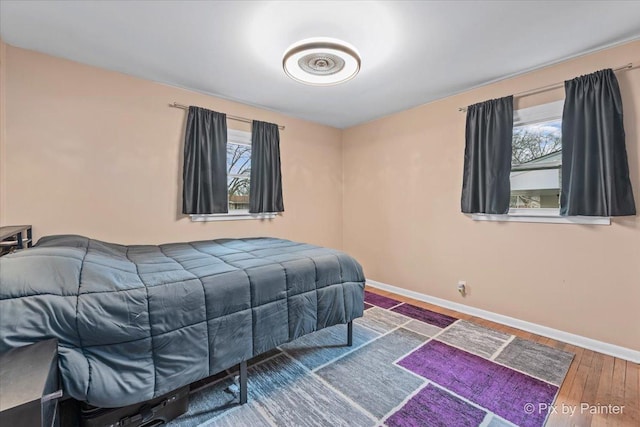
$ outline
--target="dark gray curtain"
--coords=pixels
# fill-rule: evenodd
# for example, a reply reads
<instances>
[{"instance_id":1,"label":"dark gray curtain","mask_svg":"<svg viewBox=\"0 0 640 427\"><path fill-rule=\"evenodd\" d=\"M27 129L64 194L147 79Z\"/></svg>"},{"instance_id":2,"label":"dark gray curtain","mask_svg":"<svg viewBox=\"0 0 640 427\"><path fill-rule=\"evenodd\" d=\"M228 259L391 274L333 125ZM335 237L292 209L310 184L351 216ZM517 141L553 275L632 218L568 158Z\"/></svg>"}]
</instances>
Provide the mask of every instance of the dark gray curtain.
<instances>
[{"instance_id":1,"label":"dark gray curtain","mask_svg":"<svg viewBox=\"0 0 640 427\"><path fill-rule=\"evenodd\" d=\"M629 174L623 124L623 110L617 78L611 68L576 78L565 82L566 97L564 107L562 126L562 162L561 215L612 216L635 215L636 211Z\"/></svg>"},{"instance_id":2,"label":"dark gray curtain","mask_svg":"<svg viewBox=\"0 0 640 427\"><path fill-rule=\"evenodd\" d=\"M466 140L461 208L463 213L507 214L509 209L510 193L510 179L512 148L513 122L513 96L503 97L469 106L467 110L466 127Z\"/></svg>"},{"instance_id":3,"label":"dark gray curtain","mask_svg":"<svg viewBox=\"0 0 640 427\"><path fill-rule=\"evenodd\" d=\"M228 213L226 150L227 140L227 132L226 115L199 107L189 106L185 136L183 178L183 214L205 214Z\"/></svg>"},{"instance_id":4,"label":"dark gray curtain","mask_svg":"<svg viewBox=\"0 0 640 427\"><path fill-rule=\"evenodd\" d=\"M250 204L249 211L253 213L284 212L282 192L279 140L279 130L277 124L262 122L253 120L252 128L251 178L250 183Z\"/></svg>"}]
</instances>

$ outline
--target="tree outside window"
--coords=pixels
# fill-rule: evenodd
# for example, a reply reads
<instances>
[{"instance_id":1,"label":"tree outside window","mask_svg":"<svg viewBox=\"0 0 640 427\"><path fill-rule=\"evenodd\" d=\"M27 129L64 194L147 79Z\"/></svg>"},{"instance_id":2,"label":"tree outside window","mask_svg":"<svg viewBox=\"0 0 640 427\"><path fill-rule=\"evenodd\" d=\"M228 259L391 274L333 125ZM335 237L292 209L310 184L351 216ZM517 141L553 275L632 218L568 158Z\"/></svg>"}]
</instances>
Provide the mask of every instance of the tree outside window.
<instances>
[{"instance_id":1,"label":"tree outside window","mask_svg":"<svg viewBox=\"0 0 640 427\"><path fill-rule=\"evenodd\" d=\"M228 196L229 210L249 210L250 177L251 167L251 146L245 144L227 143L227 164Z\"/></svg>"}]
</instances>

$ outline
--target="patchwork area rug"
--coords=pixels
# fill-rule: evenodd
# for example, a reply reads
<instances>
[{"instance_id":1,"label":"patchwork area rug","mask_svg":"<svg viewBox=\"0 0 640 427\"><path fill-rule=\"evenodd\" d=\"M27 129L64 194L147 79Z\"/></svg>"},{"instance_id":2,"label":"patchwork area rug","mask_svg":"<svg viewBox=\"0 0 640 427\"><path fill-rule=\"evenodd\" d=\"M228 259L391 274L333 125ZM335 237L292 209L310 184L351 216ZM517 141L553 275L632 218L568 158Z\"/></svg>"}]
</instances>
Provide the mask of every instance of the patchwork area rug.
<instances>
[{"instance_id":1,"label":"patchwork area rug","mask_svg":"<svg viewBox=\"0 0 640 427\"><path fill-rule=\"evenodd\" d=\"M235 372L221 373L218 379L192 395L189 411L169 424L174 427L207 426L385 426L393 427L455 426L543 426L547 417L546 407L553 403L573 358L572 354L468 322L372 293L365 292L365 316L354 322L353 347L346 347L346 325L334 326L306 336L250 361L248 373L249 403L242 406L237 404Z\"/></svg>"}]
</instances>

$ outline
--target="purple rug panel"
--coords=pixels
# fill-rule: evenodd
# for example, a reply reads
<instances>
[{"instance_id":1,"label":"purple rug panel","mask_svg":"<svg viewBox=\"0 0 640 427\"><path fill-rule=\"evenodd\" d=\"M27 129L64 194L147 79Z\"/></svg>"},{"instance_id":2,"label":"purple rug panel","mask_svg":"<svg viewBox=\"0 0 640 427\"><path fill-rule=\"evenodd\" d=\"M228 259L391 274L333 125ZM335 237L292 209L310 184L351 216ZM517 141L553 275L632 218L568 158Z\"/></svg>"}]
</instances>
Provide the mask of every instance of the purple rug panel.
<instances>
[{"instance_id":1,"label":"purple rug panel","mask_svg":"<svg viewBox=\"0 0 640 427\"><path fill-rule=\"evenodd\" d=\"M391 298L380 295L367 291L365 291L365 299L364 297L365 302L382 308L387 309L397 305L402 302Z\"/></svg>"},{"instance_id":2,"label":"purple rug panel","mask_svg":"<svg viewBox=\"0 0 640 427\"><path fill-rule=\"evenodd\" d=\"M399 313L417 320L442 328L447 327L458 319L426 309L411 305L406 303L392 309L392 311Z\"/></svg>"},{"instance_id":3,"label":"purple rug panel","mask_svg":"<svg viewBox=\"0 0 640 427\"><path fill-rule=\"evenodd\" d=\"M431 426L454 427L475 427L481 424L485 416L486 412L469 404L439 388L429 384L408 401L404 406L388 418L385 424L390 427L416 427Z\"/></svg>"},{"instance_id":4,"label":"purple rug panel","mask_svg":"<svg viewBox=\"0 0 640 427\"><path fill-rule=\"evenodd\" d=\"M547 414L546 411L535 411L531 414L524 410L532 404L534 408L540 408L542 404L552 404L558 390L555 386L492 362L488 360L447 345L436 340L432 340L403 359L398 364L481 406L522 427L539 427L543 425Z\"/></svg>"},{"instance_id":5,"label":"purple rug panel","mask_svg":"<svg viewBox=\"0 0 640 427\"><path fill-rule=\"evenodd\" d=\"M365 302L364 305L364 310L366 310L370 308L374 307L374 306Z\"/></svg>"}]
</instances>

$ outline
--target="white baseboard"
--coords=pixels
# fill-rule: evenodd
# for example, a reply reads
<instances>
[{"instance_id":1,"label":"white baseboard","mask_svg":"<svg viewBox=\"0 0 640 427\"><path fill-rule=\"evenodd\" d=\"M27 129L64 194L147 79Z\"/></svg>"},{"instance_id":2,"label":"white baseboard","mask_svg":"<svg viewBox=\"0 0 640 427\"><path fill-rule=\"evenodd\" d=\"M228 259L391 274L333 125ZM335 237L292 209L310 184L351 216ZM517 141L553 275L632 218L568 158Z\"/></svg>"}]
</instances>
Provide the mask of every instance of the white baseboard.
<instances>
[{"instance_id":1,"label":"white baseboard","mask_svg":"<svg viewBox=\"0 0 640 427\"><path fill-rule=\"evenodd\" d=\"M537 324L466 305L439 298L376 281L367 279L367 285L417 300L429 303L460 312L478 317L550 338L567 343L636 363L640 363L640 352L632 349L600 341L574 334Z\"/></svg>"}]
</instances>

